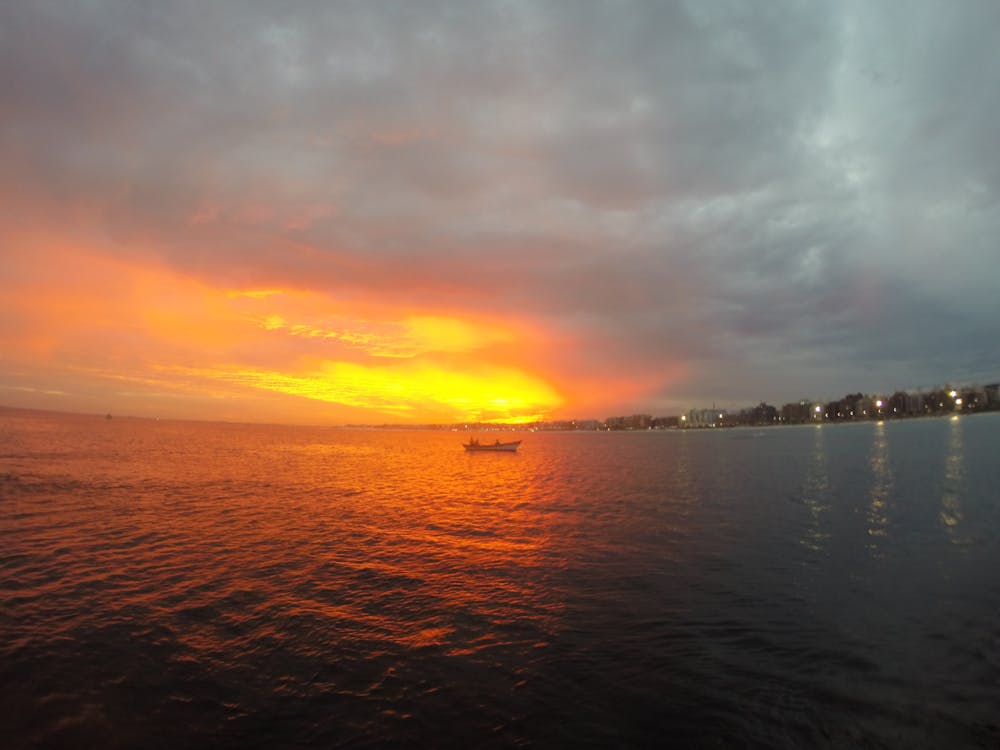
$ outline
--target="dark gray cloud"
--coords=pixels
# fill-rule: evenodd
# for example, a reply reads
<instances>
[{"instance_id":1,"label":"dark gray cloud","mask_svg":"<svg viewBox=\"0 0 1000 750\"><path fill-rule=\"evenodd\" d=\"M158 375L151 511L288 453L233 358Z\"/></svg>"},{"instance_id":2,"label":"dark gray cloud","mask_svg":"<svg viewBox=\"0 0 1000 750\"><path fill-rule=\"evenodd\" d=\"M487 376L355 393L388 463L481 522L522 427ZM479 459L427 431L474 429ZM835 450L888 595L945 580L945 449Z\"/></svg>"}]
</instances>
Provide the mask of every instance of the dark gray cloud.
<instances>
[{"instance_id":1,"label":"dark gray cloud","mask_svg":"<svg viewBox=\"0 0 1000 750\"><path fill-rule=\"evenodd\" d=\"M223 3L61 2L10 3L0 8L0 154L11 169L2 191L18 222L73 207L112 238L119 254L153 254L192 275L244 285L285 283L340 294L389 295L418 304L529 311L575 344L560 355L579 367L665 370L682 359L689 377L650 395L649 409L674 407L698 398L772 400L997 376L1000 154L997 150L1000 10L994 2L934 3L509 2Z\"/></svg>"}]
</instances>

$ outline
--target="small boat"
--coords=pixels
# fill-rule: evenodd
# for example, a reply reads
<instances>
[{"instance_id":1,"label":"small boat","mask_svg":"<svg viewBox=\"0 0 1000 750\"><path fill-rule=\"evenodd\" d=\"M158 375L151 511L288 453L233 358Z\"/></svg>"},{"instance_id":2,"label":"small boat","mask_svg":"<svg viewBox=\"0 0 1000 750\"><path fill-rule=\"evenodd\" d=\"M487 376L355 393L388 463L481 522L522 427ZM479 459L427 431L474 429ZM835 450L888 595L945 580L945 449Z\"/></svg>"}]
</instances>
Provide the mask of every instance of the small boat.
<instances>
[{"instance_id":1,"label":"small boat","mask_svg":"<svg viewBox=\"0 0 1000 750\"><path fill-rule=\"evenodd\" d=\"M480 443L478 439L472 438L469 442L463 444L464 449L470 452L489 451L516 452L522 440L506 442L501 442L499 439L492 443Z\"/></svg>"}]
</instances>

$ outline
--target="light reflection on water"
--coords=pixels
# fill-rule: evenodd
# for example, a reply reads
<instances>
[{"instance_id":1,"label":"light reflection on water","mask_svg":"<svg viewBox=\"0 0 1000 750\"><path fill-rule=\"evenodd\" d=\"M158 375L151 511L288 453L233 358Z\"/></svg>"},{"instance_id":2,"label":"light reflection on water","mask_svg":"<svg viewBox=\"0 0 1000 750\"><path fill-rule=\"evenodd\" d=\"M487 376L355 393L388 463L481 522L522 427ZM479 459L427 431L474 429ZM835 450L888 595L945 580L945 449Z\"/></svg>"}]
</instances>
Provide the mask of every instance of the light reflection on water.
<instances>
[{"instance_id":1,"label":"light reflection on water","mask_svg":"<svg viewBox=\"0 0 1000 750\"><path fill-rule=\"evenodd\" d=\"M887 535L889 526L889 505L892 492L893 477L889 459L886 422L880 421L874 424L874 438L869 461L871 478L869 492L868 533L872 538L869 547L874 554L878 554L880 539Z\"/></svg>"},{"instance_id":2,"label":"light reflection on water","mask_svg":"<svg viewBox=\"0 0 1000 750\"><path fill-rule=\"evenodd\" d=\"M821 551L831 533L824 528L824 516L829 511L830 489L823 425L815 425L812 429L812 447L808 461L808 467L801 493L802 500L809 511L810 517L806 527L806 533L802 540L804 545L814 551Z\"/></svg>"},{"instance_id":3,"label":"light reflection on water","mask_svg":"<svg viewBox=\"0 0 1000 750\"><path fill-rule=\"evenodd\" d=\"M947 453L944 460L944 481L941 505L940 520L952 541L960 544L966 541L960 528L964 518L962 510L962 496L965 489L964 482L965 478L962 421L957 415L949 418L949 426L947 444Z\"/></svg>"},{"instance_id":4,"label":"light reflection on water","mask_svg":"<svg viewBox=\"0 0 1000 750\"><path fill-rule=\"evenodd\" d=\"M456 433L354 431L106 420L0 412L0 568L0 721L15 746L313 745L317 746L654 745L777 747L991 746L998 743L994 715L1000 672L996 535L1000 528L997 416L878 424L672 433L528 434L518 454L467 454Z\"/></svg>"}]
</instances>

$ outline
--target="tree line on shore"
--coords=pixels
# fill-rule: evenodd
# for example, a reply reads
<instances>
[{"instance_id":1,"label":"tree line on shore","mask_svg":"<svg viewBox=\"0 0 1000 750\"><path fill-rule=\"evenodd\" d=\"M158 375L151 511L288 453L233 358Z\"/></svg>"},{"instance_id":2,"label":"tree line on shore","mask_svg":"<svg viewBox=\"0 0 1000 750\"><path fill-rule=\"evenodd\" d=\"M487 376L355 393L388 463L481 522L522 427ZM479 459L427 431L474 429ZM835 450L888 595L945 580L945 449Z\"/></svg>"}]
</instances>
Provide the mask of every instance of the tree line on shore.
<instances>
[{"instance_id":1,"label":"tree line on shore","mask_svg":"<svg viewBox=\"0 0 1000 750\"><path fill-rule=\"evenodd\" d=\"M991 384L986 386L940 387L926 391L909 392L898 390L887 396L858 393L850 393L839 399L825 402L806 399L786 404L779 408L762 402L755 406L732 412L725 409L693 409L677 417L653 417L641 414L608 418L603 424L603 429L616 430L750 426L909 418L913 417L1000 410L1000 384Z\"/></svg>"}]
</instances>

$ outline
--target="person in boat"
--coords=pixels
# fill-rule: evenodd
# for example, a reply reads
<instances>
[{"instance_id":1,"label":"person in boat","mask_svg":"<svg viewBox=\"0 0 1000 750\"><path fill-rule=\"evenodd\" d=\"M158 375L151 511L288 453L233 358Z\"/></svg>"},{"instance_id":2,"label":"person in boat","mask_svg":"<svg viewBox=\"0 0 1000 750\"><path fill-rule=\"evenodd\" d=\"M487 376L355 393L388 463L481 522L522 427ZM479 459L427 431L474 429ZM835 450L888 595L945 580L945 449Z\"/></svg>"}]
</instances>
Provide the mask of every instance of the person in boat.
<instances>
[{"instance_id":1,"label":"person in boat","mask_svg":"<svg viewBox=\"0 0 1000 750\"><path fill-rule=\"evenodd\" d=\"M499 439L496 439L495 444L497 446L501 445Z\"/></svg>"}]
</instances>

